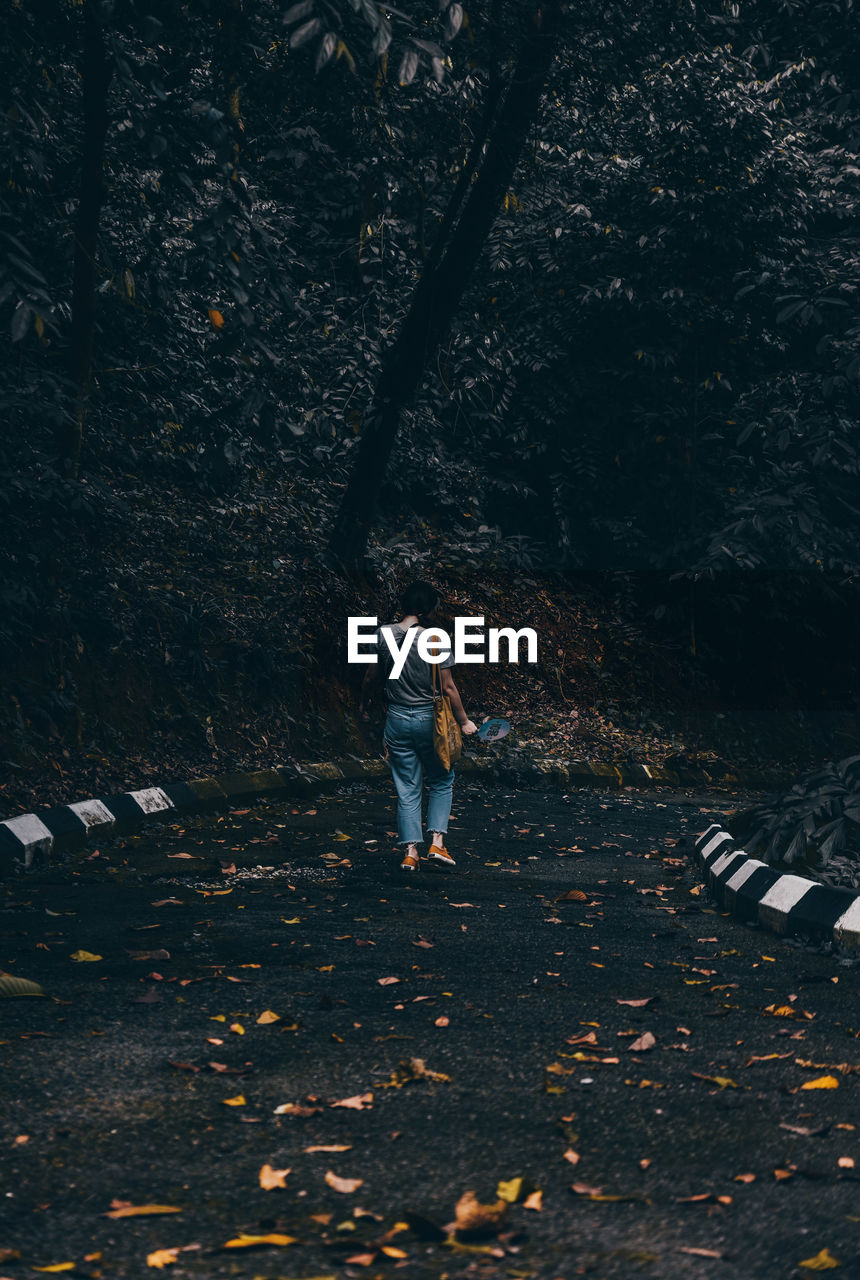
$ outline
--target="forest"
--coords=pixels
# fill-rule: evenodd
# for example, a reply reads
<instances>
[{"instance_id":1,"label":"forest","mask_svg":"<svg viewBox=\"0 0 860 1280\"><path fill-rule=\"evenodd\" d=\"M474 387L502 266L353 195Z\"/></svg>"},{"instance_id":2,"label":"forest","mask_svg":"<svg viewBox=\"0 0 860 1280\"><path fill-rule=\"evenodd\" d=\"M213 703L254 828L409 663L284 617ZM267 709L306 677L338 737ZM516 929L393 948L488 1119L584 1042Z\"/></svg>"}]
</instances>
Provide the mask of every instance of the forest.
<instances>
[{"instance_id":1,"label":"forest","mask_svg":"<svg viewBox=\"0 0 860 1280\"><path fill-rule=\"evenodd\" d=\"M484 672L472 685L485 712L509 710L568 755L705 754L808 768L856 753L860 335L857 307L860 194L860 26L853 0L712 0L708 3L534 0L400 0L304 0L287 8L264 0L3 0L0 297L3 558L0 582L0 728L4 807L184 770L314 753L379 749L356 713L359 678L344 665L348 614L390 615L400 586L416 575L437 581L452 609L548 634L538 671L510 683Z\"/></svg>"}]
</instances>

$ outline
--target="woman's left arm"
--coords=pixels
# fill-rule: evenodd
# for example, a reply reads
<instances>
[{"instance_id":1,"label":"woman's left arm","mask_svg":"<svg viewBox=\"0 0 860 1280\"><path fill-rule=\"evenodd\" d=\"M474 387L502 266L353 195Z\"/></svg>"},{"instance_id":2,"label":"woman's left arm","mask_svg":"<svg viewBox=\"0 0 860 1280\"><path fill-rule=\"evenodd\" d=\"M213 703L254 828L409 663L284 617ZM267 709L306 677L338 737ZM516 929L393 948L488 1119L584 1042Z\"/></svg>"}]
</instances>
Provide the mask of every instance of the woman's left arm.
<instances>
[{"instance_id":1,"label":"woman's left arm","mask_svg":"<svg viewBox=\"0 0 860 1280\"><path fill-rule=\"evenodd\" d=\"M467 735L477 732L477 727L470 719L465 711L450 668L442 668L441 673L441 685L442 691L450 700L452 709L462 732Z\"/></svg>"}]
</instances>

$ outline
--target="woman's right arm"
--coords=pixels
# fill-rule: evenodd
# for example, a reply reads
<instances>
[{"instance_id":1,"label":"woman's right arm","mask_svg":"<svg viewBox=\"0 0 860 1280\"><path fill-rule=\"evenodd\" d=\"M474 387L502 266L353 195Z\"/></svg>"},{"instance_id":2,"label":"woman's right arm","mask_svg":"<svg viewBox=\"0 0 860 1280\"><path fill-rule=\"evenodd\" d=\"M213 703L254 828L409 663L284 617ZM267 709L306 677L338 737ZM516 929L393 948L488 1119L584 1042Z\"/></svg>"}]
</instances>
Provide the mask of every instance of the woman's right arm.
<instances>
[{"instance_id":1,"label":"woman's right arm","mask_svg":"<svg viewBox=\"0 0 860 1280\"><path fill-rule=\"evenodd\" d=\"M451 703L452 709L462 732L467 736L477 732L477 727L469 718L465 711L450 668L442 668L441 673L441 686L443 694L447 695Z\"/></svg>"}]
</instances>

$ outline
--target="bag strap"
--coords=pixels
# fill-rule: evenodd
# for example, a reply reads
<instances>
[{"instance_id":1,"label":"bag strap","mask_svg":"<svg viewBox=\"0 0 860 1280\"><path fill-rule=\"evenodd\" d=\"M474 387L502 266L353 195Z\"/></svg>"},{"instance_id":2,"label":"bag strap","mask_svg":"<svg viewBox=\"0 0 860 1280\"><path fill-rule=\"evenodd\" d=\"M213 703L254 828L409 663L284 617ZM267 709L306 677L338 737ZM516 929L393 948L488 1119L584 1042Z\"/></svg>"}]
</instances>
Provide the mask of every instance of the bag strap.
<instances>
[{"instance_id":1,"label":"bag strap","mask_svg":"<svg viewBox=\"0 0 860 1280\"><path fill-rule=\"evenodd\" d=\"M432 672L431 677L432 695L435 702L436 694L437 663L431 663ZM441 695L441 689L440 691L440 697Z\"/></svg>"}]
</instances>

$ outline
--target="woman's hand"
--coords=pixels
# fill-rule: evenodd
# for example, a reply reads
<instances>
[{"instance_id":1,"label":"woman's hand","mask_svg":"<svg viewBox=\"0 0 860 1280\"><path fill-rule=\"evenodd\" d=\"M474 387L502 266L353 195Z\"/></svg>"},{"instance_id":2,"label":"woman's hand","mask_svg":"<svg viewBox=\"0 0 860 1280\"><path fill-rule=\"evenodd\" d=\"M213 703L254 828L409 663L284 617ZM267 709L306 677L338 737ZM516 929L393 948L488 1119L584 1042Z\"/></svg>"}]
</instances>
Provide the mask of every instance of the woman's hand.
<instances>
[{"instance_id":1,"label":"woman's hand","mask_svg":"<svg viewBox=\"0 0 860 1280\"><path fill-rule=\"evenodd\" d=\"M474 722L468 719L461 726L461 731L464 735L469 736L477 732L477 727Z\"/></svg>"}]
</instances>

